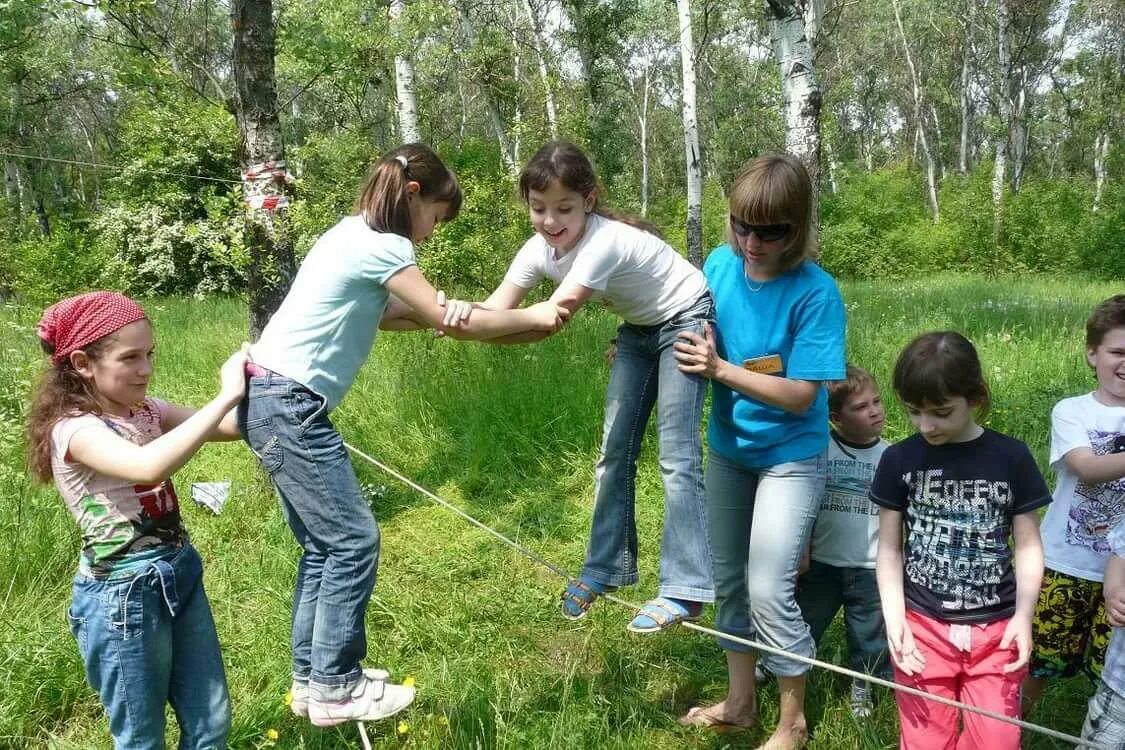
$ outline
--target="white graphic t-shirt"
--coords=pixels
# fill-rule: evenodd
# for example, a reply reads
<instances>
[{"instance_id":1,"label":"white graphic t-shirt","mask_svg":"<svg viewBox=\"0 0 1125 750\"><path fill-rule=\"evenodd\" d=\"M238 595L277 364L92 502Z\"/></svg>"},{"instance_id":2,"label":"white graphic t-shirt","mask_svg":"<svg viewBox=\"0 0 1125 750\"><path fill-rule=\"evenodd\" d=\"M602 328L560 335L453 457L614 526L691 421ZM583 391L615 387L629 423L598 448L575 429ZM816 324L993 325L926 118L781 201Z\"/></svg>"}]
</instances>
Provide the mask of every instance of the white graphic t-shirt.
<instances>
[{"instance_id":1,"label":"white graphic t-shirt","mask_svg":"<svg viewBox=\"0 0 1125 750\"><path fill-rule=\"evenodd\" d=\"M1119 695L1125 697L1125 628L1114 628L1110 644L1106 654L1103 671L1101 676L1106 685ZM1125 557L1125 521L1116 524L1107 536L1107 541L1111 550L1111 554L1120 557Z\"/></svg>"},{"instance_id":2,"label":"white graphic t-shirt","mask_svg":"<svg viewBox=\"0 0 1125 750\"><path fill-rule=\"evenodd\" d=\"M877 463L889 444L881 439L863 447L846 441L833 431L827 450L826 485L814 528L811 547L811 558L821 563L842 567L875 568L878 542L878 506L871 502L868 493Z\"/></svg>"},{"instance_id":3,"label":"white graphic t-shirt","mask_svg":"<svg viewBox=\"0 0 1125 750\"><path fill-rule=\"evenodd\" d=\"M1051 505L1043 521L1041 530L1047 568L1091 581L1102 581L1110 550L1107 534L1125 517L1125 479L1091 485L1081 481L1066 465L1064 458L1071 451L1080 448L1090 448L1096 456L1125 451L1125 407L1112 407L1100 404L1091 393L1062 400L1053 408L1050 463L1058 478Z\"/></svg>"}]
</instances>

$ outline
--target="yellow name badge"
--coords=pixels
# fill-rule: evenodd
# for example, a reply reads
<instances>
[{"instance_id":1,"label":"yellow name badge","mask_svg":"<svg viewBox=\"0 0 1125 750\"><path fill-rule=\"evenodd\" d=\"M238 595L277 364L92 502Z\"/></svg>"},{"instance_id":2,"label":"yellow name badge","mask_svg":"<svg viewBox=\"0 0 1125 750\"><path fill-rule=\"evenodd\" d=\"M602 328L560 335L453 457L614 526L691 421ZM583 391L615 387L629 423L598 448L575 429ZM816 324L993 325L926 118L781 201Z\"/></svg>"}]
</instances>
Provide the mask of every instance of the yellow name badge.
<instances>
[{"instance_id":1,"label":"yellow name badge","mask_svg":"<svg viewBox=\"0 0 1125 750\"><path fill-rule=\"evenodd\" d=\"M775 354L744 360L743 365L744 369L754 372L766 374L773 374L782 372L782 361L780 355Z\"/></svg>"}]
</instances>

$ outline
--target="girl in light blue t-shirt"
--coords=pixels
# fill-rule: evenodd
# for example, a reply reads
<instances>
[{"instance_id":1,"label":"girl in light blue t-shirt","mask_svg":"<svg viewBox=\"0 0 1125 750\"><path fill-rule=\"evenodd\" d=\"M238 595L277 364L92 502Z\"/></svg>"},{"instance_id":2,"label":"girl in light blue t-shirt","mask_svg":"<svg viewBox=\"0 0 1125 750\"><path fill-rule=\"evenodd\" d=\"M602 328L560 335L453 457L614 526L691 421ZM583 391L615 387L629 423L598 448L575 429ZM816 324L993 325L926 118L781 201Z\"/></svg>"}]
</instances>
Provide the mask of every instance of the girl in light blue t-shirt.
<instances>
[{"instance_id":1,"label":"girl in light blue t-shirt","mask_svg":"<svg viewBox=\"0 0 1125 750\"><path fill-rule=\"evenodd\" d=\"M429 238L438 222L456 217L463 197L455 177L426 145L409 143L393 150L376 162L358 195L357 214L343 219L319 239L304 260L286 298L251 349L248 392L238 411L240 432L273 480L288 524L303 550L297 575L292 618L292 711L320 726L388 717L413 701L414 688L389 682L387 671L360 666L366 654L365 610L374 585L379 552L378 526L357 481L342 440L327 415L342 400L371 349L378 327L405 330L429 326L455 338L480 339L534 331L555 331L569 312L546 302L522 310L473 313L471 321L452 314L460 306L446 305L415 264L414 246Z\"/></svg>"}]
</instances>

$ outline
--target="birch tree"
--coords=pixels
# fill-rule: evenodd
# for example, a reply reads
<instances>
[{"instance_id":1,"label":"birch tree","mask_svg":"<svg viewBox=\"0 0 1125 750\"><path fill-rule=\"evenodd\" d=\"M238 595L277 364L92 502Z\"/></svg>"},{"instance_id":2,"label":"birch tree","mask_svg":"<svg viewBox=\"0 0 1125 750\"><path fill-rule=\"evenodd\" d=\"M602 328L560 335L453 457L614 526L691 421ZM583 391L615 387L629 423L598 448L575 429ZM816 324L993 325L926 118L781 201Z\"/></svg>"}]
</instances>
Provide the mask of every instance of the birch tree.
<instances>
[{"instance_id":1,"label":"birch tree","mask_svg":"<svg viewBox=\"0 0 1125 750\"><path fill-rule=\"evenodd\" d=\"M690 0L677 0L682 78L682 116L684 136L687 185L687 208L686 241L688 258L695 266L701 266L703 257L702 238L702 176L696 105L695 49L693 41Z\"/></svg>"},{"instance_id":2,"label":"birch tree","mask_svg":"<svg viewBox=\"0 0 1125 750\"><path fill-rule=\"evenodd\" d=\"M901 18L898 0L892 0L894 15L905 57L910 80L912 93L913 113L916 128L917 142L920 146L925 160L925 173L927 196L932 218L936 224L939 220L939 208L936 185L936 169L933 155L926 132L923 113L923 94L917 70L915 66ZM934 117L936 123L936 111Z\"/></svg>"},{"instance_id":3,"label":"birch tree","mask_svg":"<svg viewBox=\"0 0 1125 750\"><path fill-rule=\"evenodd\" d=\"M1011 26L1009 0L997 0L997 53L996 86L998 107L1002 126L998 130L994 140L994 162L991 188L994 211L994 222L993 233L995 242L999 243L1002 227L1002 205L1005 182L1006 161L1008 156L1009 130L1012 114L1012 101L1010 91L1011 63L1010 30Z\"/></svg>"},{"instance_id":4,"label":"birch tree","mask_svg":"<svg viewBox=\"0 0 1125 750\"><path fill-rule=\"evenodd\" d=\"M815 44L823 16L824 0L765 0L765 11L770 31L771 43L781 77L785 126L785 149L799 159L809 172L813 188L813 207L810 234L814 247L817 240L819 220L819 202L817 197L820 183L820 112L822 99L815 72Z\"/></svg>"},{"instance_id":5,"label":"birch tree","mask_svg":"<svg viewBox=\"0 0 1125 750\"><path fill-rule=\"evenodd\" d=\"M515 157L498 104L488 86L487 82L478 75L478 82L482 90L491 125L499 146L501 158L508 172L514 176L518 175L520 167ZM463 33L469 51L476 47L476 36L475 25L463 2L457 2L456 5Z\"/></svg>"},{"instance_id":6,"label":"birch tree","mask_svg":"<svg viewBox=\"0 0 1125 750\"><path fill-rule=\"evenodd\" d=\"M549 133L552 140L558 139L558 118L554 92L547 63L547 52L549 45L538 11L532 4L531 0L522 0L523 9L532 28L532 39L538 65L540 80L544 90L545 106Z\"/></svg>"},{"instance_id":7,"label":"birch tree","mask_svg":"<svg viewBox=\"0 0 1125 750\"><path fill-rule=\"evenodd\" d=\"M973 52L973 27L974 9L978 0L966 0L963 21L963 40L961 52L962 62L960 81L960 102L961 124L958 157L958 171L962 176L967 175L969 162L970 135L973 117L973 105L970 90L972 80L971 73L971 63Z\"/></svg>"},{"instance_id":8,"label":"birch tree","mask_svg":"<svg viewBox=\"0 0 1125 750\"><path fill-rule=\"evenodd\" d=\"M414 82L415 73L413 62L408 53L411 40L405 36L402 15L405 8L405 0L390 0L389 9L392 35L395 41L396 52L394 58L397 114L401 139L405 142L417 142L421 140L418 121Z\"/></svg>"},{"instance_id":9,"label":"birch tree","mask_svg":"<svg viewBox=\"0 0 1125 750\"><path fill-rule=\"evenodd\" d=\"M272 0L232 0L230 13L233 32L233 73L235 81L233 108L242 138L241 157L245 205L245 240L251 259L248 277L250 338L256 339L287 293L295 270L295 258L287 206L284 144L279 123L275 76L275 31Z\"/></svg>"}]
</instances>

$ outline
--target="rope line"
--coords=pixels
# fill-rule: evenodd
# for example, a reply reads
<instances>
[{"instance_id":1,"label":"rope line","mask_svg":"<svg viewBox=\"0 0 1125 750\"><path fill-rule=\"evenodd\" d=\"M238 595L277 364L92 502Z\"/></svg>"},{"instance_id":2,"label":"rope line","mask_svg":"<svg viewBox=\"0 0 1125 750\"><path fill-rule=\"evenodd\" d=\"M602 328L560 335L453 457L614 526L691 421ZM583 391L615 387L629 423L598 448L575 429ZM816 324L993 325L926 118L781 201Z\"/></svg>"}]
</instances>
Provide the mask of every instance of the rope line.
<instances>
[{"instance_id":1,"label":"rope line","mask_svg":"<svg viewBox=\"0 0 1125 750\"><path fill-rule=\"evenodd\" d=\"M1110 747L1039 725L886 680L812 658L790 653L774 647L691 622L680 622L682 627L704 634L738 643L745 646L874 684L958 709L974 713L1072 744L1076 747L1115 750ZM489 534L568 582L575 581L568 572L470 515L458 507L345 441L345 448L479 529ZM641 610L639 605L605 592L601 597L635 612Z\"/></svg>"},{"instance_id":2,"label":"rope line","mask_svg":"<svg viewBox=\"0 0 1125 750\"><path fill-rule=\"evenodd\" d=\"M128 171L127 167L97 163L41 156L30 154L0 150L0 156L8 156L27 159L89 167L120 172ZM144 169L136 171L141 173L177 177L182 177L229 184L240 185L240 181L202 175Z\"/></svg>"}]
</instances>

